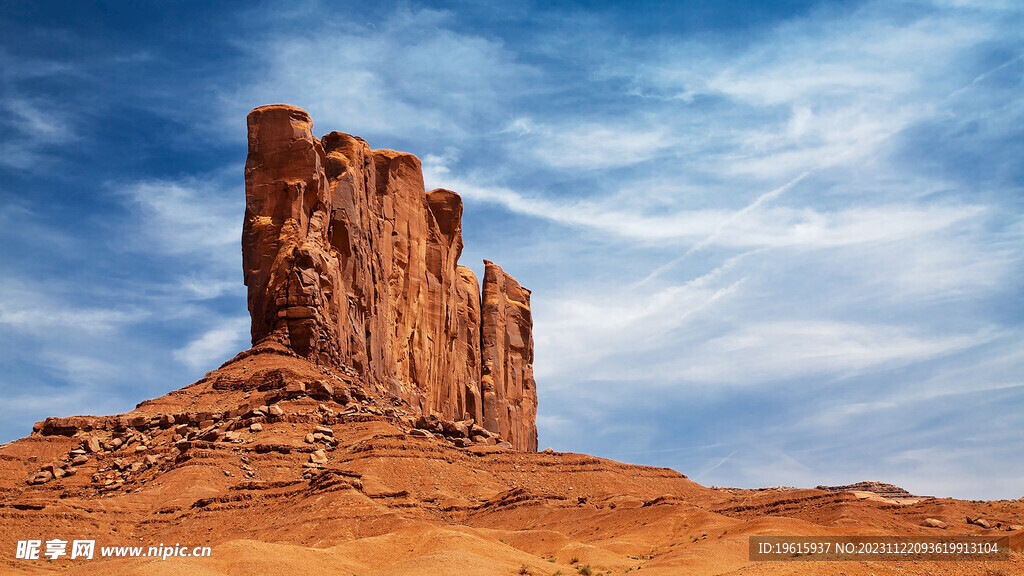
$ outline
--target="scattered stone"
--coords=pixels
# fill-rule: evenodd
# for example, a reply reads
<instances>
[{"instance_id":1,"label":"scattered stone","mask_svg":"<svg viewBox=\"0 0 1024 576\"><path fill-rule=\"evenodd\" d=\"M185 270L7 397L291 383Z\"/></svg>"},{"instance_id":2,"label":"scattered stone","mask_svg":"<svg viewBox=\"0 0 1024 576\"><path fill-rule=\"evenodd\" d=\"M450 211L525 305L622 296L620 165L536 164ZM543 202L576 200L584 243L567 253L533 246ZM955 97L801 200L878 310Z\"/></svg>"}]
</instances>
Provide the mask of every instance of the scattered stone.
<instances>
[{"instance_id":1,"label":"scattered stone","mask_svg":"<svg viewBox=\"0 0 1024 576\"><path fill-rule=\"evenodd\" d=\"M84 455L77 455L71 462L72 465L79 466L84 464L89 461L88 457Z\"/></svg>"},{"instance_id":2,"label":"scattered stone","mask_svg":"<svg viewBox=\"0 0 1024 576\"><path fill-rule=\"evenodd\" d=\"M70 466L65 469L65 474L68 476L72 476L76 474L78 469L76 468L78 467Z\"/></svg>"},{"instance_id":3,"label":"scattered stone","mask_svg":"<svg viewBox=\"0 0 1024 576\"><path fill-rule=\"evenodd\" d=\"M285 388L285 392L290 395L298 395L306 392L306 384L302 382L292 382L287 384Z\"/></svg>"},{"instance_id":4,"label":"scattered stone","mask_svg":"<svg viewBox=\"0 0 1024 576\"><path fill-rule=\"evenodd\" d=\"M1006 528L1007 531L1017 531L1024 530L1024 526L1020 525L1008 525Z\"/></svg>"},{"instance_id":5,"label":"scattered stone","mask_svg":"<svg viewBox=\"0 0 1024 576\"><path fill-rule=\"evenodd\" d=\"M329 436L333 436L334 432L332 428L324 426L316 426L313 431Z\"/></svg>"},{"instance_id":6,"label":"scattered stone","mask_svg":"<svg viewBox=\"0 0 1024 576\"><path fill-rule=\"evenodd\" d=\"M454 445L460 448L465 448L469 446L473 445L473 441L467 438L460 437L453 439Z\"/></svg>"},{"instance_id":7,"label":"scattered stone","mask_svg":"<svg viewBox=\"0 0 1024 576\"><path fill-rule=\"evenodd\" d=\"M926 527L943 529L947 529L947 524L940 520L933 518L927 518L921 522L921 526Z\"/></svg>"},{"instance_id":8,"label":"scattered stone","mask_svg":"<svg viewBox=\"0 0 1024 576\"><path fill-rule=\"evenodd\" d=\"M554 450L552 448L548 447L549 448L545 448L542 452L545 454L554 454Z\"/></svg>"},{"instance_id":9,"label":"scattered stone","mask_svg":"<svg viewBox=\"0 0 1024 576\"><path fill-rule=\"evenodd\" d=\"M263 430L262 424L260 423L252 423L249 428L251 432L259 432Z\"/></svg>"},{"instance_id":10,"label":"scattered stone","mask_svg":"<svg viewBox=\"0 0 1024 576\"><path fill-rule=\"evenodd\" d=\"M76 449L70 451L70 454L77 455L83 455L87 453L86 451L80 448L76 448Z\"/></svg>"},{"instance_id":11,"label":"scattered stone","mask_svg":"<svg viewBox=\"0 0 1024 576\"><path fill-rule=\"evenodd\" d=\"M416 437L428 438L432 438L435 436L430 432L420 428L415 428L409 431L409 436Z\"/></svg>"},{"instance_id":12,"label":"scattered stone","mask_svg":"<svg viewBox=\"0 0 1024 576\"><path fill-rule=\"evenodd\" d=\"M154 466L160 463L162 459L158 456L150 454L152 455L146 455L145 460L149 466Z\"/></svg>"},{"instance_id":13,"label":"scattered stone","mask_svg":"<svg viewBox=\"0 0 1024 576\"><path fill-rule=\"evenodd\" d=\"M323 449L319 449L310 454L310 462L318 464L326 464L328 460L326 453Z\"/></svg>"},{"instance_id":14,"label":"scattered stone","mask_svg":"<svg viewBox=\"0 0 1024 576\"><path fill-rule=\"evenodd\" d=\"M91 453L95 453L101 451L101 445L99 439L93 436L86 440L83 446L84 449Z\"/></svg>"},{"instance_id":15,"label":"scattered stone","mask_svg":"<svg viewBox=\"0 0 1024 576\"><path fill-rule=\"evenodd\" d=\"M432 431L440 432L442 429L441 423L438 417L432 413L427 415L420 415L415 422L415 428Z\"/></svg>"},{"instance_id":16,"label":"scattered stone","mask_svg":"<svg viewBox=\"0 0 1024 576\"><path fill-rule=\"evenodd\" d=\"M145 445L138 445L140 446L136 446L135 451L137 453L139 453L144 452L148 450L148 447Z\"/></svg>"},{"instance_id":17,"label":"scattered stone","mask_svg":"<svg viewBox=\"0 0 1024 576\"><path fill-rule=\"evenodd\" d=\"M274 404L268 407L268 414L274 416L281 416L285 414L283 410L278 404Z\"/></svg>"},{"instance_id":18,"label":"scattered stone","mask_svg":"<svg viewBox=\"0 0 1024 576\"><path fill-rule=\"evenodd\" d=\"M346 390L342 389L336 389L333 398L335 402L342 405L346 405L351 402L351 398L349 394Z\"/></svg>"},{"instance_id":19,"label":"scattered stone","mask_svg":"<svg viewBox=\"0 0 1024 576\"><path fill-rule=\"evenodd\" d=\"M967 516L967 523L975 525L985 529L991 529L992 525L988 521L981 517L973 519Z\"/></svg>"},{"instance_id":20,"label":"scattered stone","mask_svg":"<svg viewBox=\"0 0 1024 576\"><path fill-rule=\"evenodd\" d=\"M223 434L223 441L230 442L234 442L241 439L240 433L235 431L229 431Z\"/></svg>"},{"instance_id":21,"label":"scattered stone","mask_svg":"<svg viewBox=\"0 0 1024 576\"><path fill-rule=\"evenodd\" d=\"M59 479L65 476L65 470L59 467L57 467L52 470L53 477L56 479Z\"/></svg>"},{"instance_id":22,"label":"scattered stone","mask_svg":"<svg viewBox=\"0 0 1024 576\"><path fill-rule=\"evenodd\" d=\"M316 439L314 434L310 433L306 435L304 439L306 443L312 444L316 442Z\"/></svg>"},{"instance_id":23,"label":"scattered stone","mask_svg":"<svg viewBox=\"0 0 1024 576\"><path fill-rule=\"evenodd\" d=\"M504 441L501 442L496 445L501 448L511 449L513 447L511 443Z\"/></svg>"}]
</instances>

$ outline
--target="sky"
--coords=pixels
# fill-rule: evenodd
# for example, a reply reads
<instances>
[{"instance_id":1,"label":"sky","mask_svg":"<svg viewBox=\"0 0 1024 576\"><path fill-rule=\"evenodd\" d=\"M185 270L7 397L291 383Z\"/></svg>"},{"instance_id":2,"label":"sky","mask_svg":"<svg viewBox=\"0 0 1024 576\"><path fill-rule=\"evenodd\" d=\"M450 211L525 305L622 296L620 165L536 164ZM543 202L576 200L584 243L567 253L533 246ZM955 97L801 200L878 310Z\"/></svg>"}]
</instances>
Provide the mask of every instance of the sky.
<instances>
[{"instance_id":1,"label":"sky","mask_svg":"<svg viewBox=\"0 0 1024 576\"><path fill-rule=\"evenodd\" d=\"M482 258L492 259L532 290L540 446L673 469L705 485L748 487L837 485L869 479L894 483L916 494L982 499L1024 498L1024 10L1016 0L645 2L298 2L287 8L276 2L0 2L0 426L0 443L24 436L47 415L114 414L194 381L250 345L240 254L247 111L264 104L288 102L310 112L317 135L339 130L422 158L426 185L459 191L465 201L463 263L482 275Z\"/></svg>"}]
</instances>

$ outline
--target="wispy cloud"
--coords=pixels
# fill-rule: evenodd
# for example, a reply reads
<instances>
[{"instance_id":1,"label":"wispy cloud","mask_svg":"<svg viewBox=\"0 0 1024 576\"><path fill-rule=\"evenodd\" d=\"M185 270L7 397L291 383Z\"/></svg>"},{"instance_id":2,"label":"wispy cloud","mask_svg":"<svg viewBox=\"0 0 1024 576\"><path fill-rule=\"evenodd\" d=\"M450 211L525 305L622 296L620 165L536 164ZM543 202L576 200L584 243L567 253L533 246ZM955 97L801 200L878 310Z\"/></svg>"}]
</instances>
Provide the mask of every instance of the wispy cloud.
<instances>
[{"instance_id":1,"label":"wispy cloud","mask_svg":"<svg viewBox=\"0 0 1024 576\"><path fill-rule=\"evenodd\" d=\"M230 245L230 258L235 258L240 241L241 220L244 207L244 193L240 187L226 190L212 182L187 178L182 180L145 180L116 186L117 193L127 199L129 207L137 210L141 218L140 228L133 232L149 240L146 246L134 246L132 248L177 255L184 254L199 255L218 260L228 255Z\"/></svg>"},{"instance_id":2,"label":"wispy cloud","mask_svg":"<svg viewBox=\"0 0 1024 576\"><path fill-rule=\"evenodd\" d=\"M0 322L8 330L42 336L57 333L75 332L93 335L108 335L120 327L137 322L149 316L149 312L138 307L107 308L92 306L69 306L66 301L48 294L39 285L28 285L9 278L0 282Z\"/></svg>"},{"instance_id":3,"label":"wispy cloud","mask_svg":"<svg viewBox=\"0 0 1024 576\"><path fill-rule=\"evenodd\" d=\"M342 9L325 18L319 5L312 4L310 14L300 9L291 25L258 41L240 43L241 48L251 52L262 65L254 74L254 82L225 97L232 118L258 105L271 102L290 102L310 111L318 125L391 140L443 134L450 143L480 130L480 124L496 116L514 93L521 93L534 75L532 68L517 61L515 54L506 49L501 40L457 29L452 12L404 6L374 19ZM250 16L258 20L266 17L262 14ZM301 34L292 33L296 27L304 30Z\"/></svg>"},{"instance_id":4,"label":"wispy cloud","mask_svg":"<svg viewBox=\"0 0 1024 576\"><path fill-rule=\"evenodd\" d=\"M756 384L774 380L815 377L825 374L846 377L869 369L888 368L935 358L993 341L994 335L986 333L948 336L916 335L905 329L891 326L821 321L783 321L763 324L746 324L726 334L697 345L693 350L672 363L678 376L686 380L715 383Z\"/></svg>"},{"instance_id":5,"label":"wispy cloud","mask_svg":"<svg viewBox=\"0 0 1024 576\"><path fill-rule=\"evenodd\" d=\"M528 196L509 188L484 184L452 174L439 157L429 157L424 167L425 178L438 185L456 190L471 200L496 203L515 213L615 234L627 240L690 245L686 255L713 245L744 249L775 247L810 247L831 248L861 244L890 242L940 231L960 222L977 219L984 213L983 207L968 205L926 205L900 204L868 206L831 211L821 211L812 207L771 207L766 204L802 181L809 173L798 174L794 179L755 198L753 202L736 210L715 209L681 210L667 214L651 214L625 199L634 191L629 188L610 198L596 201L585 200L551 201L540 195Z\"/></svg>"},{"instance_id":6,"label":"wispy cloud","mask_svg":"<svg viewBox=\"0 0 1024 576\"><path fill-rule=\"evenodd\" d=\"M133 223L122 228L120 233L135 239L119 245L121 249L131 252L162 255L179 259L180 265L168 269L177 272L172 284L165 286L161 292L175 292L177 297L192 300L208 300L239 289L240 249L240 233L244 203L244 192L241 187L222 186L217 177L208 175L204 178L188 178L172 180L147 180L113 185L115 194L135 217Z\"/></svg>"},{"instance_id":7,"label":"wispy cloud","mask_svg":"<svg viewBox=\"0 0 1024 576\"><path fill-rule=\"evenodd\" d=\"M197 370L205 368L212 369L238 352L247 347L249 338L249 317L217 321L215 326L204 332L185 346L174 351L173 355L176 360L183 363L193 370Z\"/></svg>"},{"instance_id":8,"label":"wispy cloud","mask_svg":"<svg viewBox=\"0 0 1024 576\"><path fill-rule=\"evenodd\" d=\"M74 124L69 116L54 102L42 103L34 99L16 95L7 94L0 102L0 115L5 119L0 122L6 135L0 139L0 165L19 170L33 171L38 170L41 164L53 162L46 155L59 144L70 144L77 140Z\"/></svg>"}]
</instances>

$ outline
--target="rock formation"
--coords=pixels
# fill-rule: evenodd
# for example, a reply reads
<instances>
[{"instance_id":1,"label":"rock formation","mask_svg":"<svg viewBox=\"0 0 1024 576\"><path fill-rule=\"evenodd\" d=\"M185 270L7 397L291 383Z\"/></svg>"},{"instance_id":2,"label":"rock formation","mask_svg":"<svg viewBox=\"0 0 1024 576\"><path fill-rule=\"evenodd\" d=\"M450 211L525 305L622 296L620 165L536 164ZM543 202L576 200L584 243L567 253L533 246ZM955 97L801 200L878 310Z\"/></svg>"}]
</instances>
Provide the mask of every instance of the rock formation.
<instances>
[{"instance_id":1,"label":"rock formation","mask_svg":"<svg viewBox=\"0 0 1024 576\"><path fill-rule=\"evenodd\" d=\"M486 267L483 288L482 356L483 360L481 381L483 397L482 406L482 422L489 431L499 433L502 437L531 439L532 443L524 445L523 449L535 451L537 447L535 419L537 411L535 385L532 372L533 350L529 290L522 287L499 267L485 260Z\"/></svg>"},{"instance_id":2,"label":"rock formation","mask_svg":"<svg viewBox=\"0 0 1024 576\"><path fill-rule=\"evenodd\" d=\"M446 189L425 192L420 162L414 155L387 150L372 150L363 139L337 132L315 139L309 114L293 106L275 105L254 109L248 116L249 153L245 169L246 209L242 238L243 260L254 346L273 341L318 364L338 367L366 383L386 389L426 415L435 414L444 420L473 420L506 440L519 450L536 451L536 389L532 374L532 325L528 291L494 264L487 262L482 295L474 272L457 264L462 250L461 197Z\"/></svg>"},{"instance_id":3,"label":"rock formation","mask_svg":"<svg viewBox=\"0 0 1024 576\"><path fill-rule=\"evenodd\" d=\"M831 492L859 492L875 494L881 497L889 499L916 499L933 498L930 496L917 496L898 486L892 484L874 481L862 481L858 483L838 486L833 486L819 485L815 489Z\"/></svg>"}]
</instances>

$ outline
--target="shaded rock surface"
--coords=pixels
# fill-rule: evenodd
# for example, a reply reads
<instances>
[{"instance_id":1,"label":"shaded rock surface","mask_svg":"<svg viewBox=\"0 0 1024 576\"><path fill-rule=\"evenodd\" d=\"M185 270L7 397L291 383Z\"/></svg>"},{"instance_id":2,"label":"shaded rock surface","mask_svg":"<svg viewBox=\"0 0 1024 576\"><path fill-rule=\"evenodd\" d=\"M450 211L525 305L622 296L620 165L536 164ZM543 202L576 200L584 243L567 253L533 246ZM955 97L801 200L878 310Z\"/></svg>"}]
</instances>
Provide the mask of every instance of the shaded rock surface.
<instances>
[{"instance_id":1,"label":"shaded rock surface","mask_svg":"<svg viewBox=\"0 0 1024 576\"><path fill-rule=\"evenodd\" d=\"M425 192L420 162L414 155L388 150L374 150L362 139L335 131L317 140L308 113L293 106L275 105L253 109L248 118L249 153L245 169L246 207L242 240L244 277L248 295L253 345L280 344L315 363L340 368L369 386L387 390L424 414L436 414L449 421L473 420L520 450L536 450L536 390L532 372L532 325L528 290L494 264L487 262L482 298L478 280L470 269L457 264L462 251L462 200L455 192L439 189Z\"/></svg>"}]
</instances>

